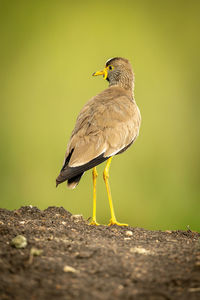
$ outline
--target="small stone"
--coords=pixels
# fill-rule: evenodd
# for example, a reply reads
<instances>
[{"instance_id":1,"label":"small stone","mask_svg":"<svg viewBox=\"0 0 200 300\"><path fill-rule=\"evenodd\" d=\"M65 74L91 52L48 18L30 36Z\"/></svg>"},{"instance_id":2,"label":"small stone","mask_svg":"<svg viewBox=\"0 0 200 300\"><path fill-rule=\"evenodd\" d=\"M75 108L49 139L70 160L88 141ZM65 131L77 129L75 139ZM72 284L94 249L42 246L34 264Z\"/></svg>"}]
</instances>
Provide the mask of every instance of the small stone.
<instances>
[{"instance_id":1,"label":"small stone","mask_svg":"<svg viewBox=\"0 0 200 300\"><path fill-rule=\"evenodd\" d=\"M72 215L71 218L74 222L79 222L83 220L83 216L81 215Z\"/></svg>"},{"instance_id":2,"label":"small stone","mask_svg":"<svg viewBox=\"0 0 200 300\"><path fill-rule=\"evenodd\" d=\"M32 247L30 251L30 255L34 256L38 256L42 254L43 252L43 250L42 249L38 249L34 247Z\"/></svg>"},{"instance_id":3,"label":"small stone","mask_svg":"<svg viewBox=\"0 0 200 300\"><path fill-rule=\"evenodd\" d=\"M125 237L124 240L126 241L127 240L131 240L131 238L129 237Z\"/></svg>"},{"instance_id":4,"label":"small stone","mask_svg":"<svg viewBox=\"0 0 200 300\"><path fill-rule=\"evenodd\" d=\"M193 288L189 288L188 291L191 292L196 292L194 293L200 292L200 287L195 287Z\"/></svg>"},{"instance_id":5,"label":"small stone","mask_svg":"<svg viewBox=\"0 0 200 300\"><path fill-rule=\"evenodd\" d=\"M120 290L124 289L124 286L120 284L120 286L119 284L117 288Z\"/></svg>"},{"instance_id":6,"label":"small stone","mask_svg":"<svg viewBox=\"0 0 200 300\"><path fill-rule=\"evenodd\" d=\"M51 235L46 239L49 240L53 240L54 239L53 235Z\"/></svg>"},{"instance_id":7,"label":"small stone","mask_svg":"<svg viewBox=\"0 0 200 300\"><path fill-rule=\"evenodd\" d=\"M32 264L33 260L34 255L35 256L38 256L42 254L43 252L43 250L42 249L38 249L34 247L32 247L30 251L29 260L28 259L28 264Z\"/></svg>"},{"instance_id":8,"label":"small stone","mask_svg":"<svg viewBox=\"0 0 200 300\"><path fill-rule=\"evenodd\" d=\"M133 247L135 248L130 248L130 252L132 253L145 254L146 255L153 254L151 251L141 247Z\"/></svg>"},{"instance_id":9,"label":"small stone","mask_svg":"<svg viewBox=\"0 0 200 300\"><path fill-rule=\"evenodd\" d=\"M84 250L86 251L81 251L79 254L78 251L75 255L76 258L88 258L92 257L92 256L94 252L95 251L88 250L90 251Z\"/></svg>"},{"instance_id":10,"label":"small stone","mask_svg":"<svg viewBox=\"0 0 200 300\"><path fill-rule=\"evenodd\" d=\"M125 232L125 235L131 237L129 236L133 236L133 232L128 230L128 231Z\"/></svg>"},{"instance_id":11,"label":"small stone","mask_svg":"<svg viewBox=\"0 0 200 300\"><path fill-rule=\"evenodd\" d=\"M55 286L57 288L55 289L59 289L58 290L62 288L62 286L58 284Z\"/></svg>"},{"instance_id":12,"label":"small stone","mask_svg":"<svg viewBox=\"0 0 200 300\"><path fill-rule=\"evenodd\" d=\"M72 215L71 218L74 219L82 219L83 216L78 214L76 215Z\"/></svg>"},{"instance_id":13,"label":"small stone","mask_svg":"<svg viewBox=\"0 0 200 300\"><path fill-rule=\"evenodd\" d=\"M79 272L74 268L68 265L65 265L63 269L64 272L75 273Z\"/></svg>"},{"instance_id":14,"label":"small stone","mask_svg":"<svg viewBox=\"0 0 200 300\"><path fill-rule=\"evenodd\" d=\"M12 239L11 244L13 246L16 248L20 249L21 248L25 248L27 245L27 241L26 237L22 236L23 235L20 235L16 236L16 237Z\"/></svg>"},{"instance_id":15,"label":"small stone","mask_svg":"<svg viewBox=\"0 0 200 300\"><path fill-rule=\"evenodd\" d=\"M24 223L25 225L25 221L20 221L19 223L23 225Z\"/></svg>"}]
</instances>

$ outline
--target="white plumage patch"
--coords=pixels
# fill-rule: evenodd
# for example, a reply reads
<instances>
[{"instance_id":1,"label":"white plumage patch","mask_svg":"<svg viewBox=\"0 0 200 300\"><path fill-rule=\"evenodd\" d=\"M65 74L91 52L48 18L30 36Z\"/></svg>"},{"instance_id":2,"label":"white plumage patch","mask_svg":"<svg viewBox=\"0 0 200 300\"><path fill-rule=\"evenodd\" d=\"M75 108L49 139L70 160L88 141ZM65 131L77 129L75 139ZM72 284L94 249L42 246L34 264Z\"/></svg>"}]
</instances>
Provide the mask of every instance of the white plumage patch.
<instances>
[{"instance_id":1,"label":"white plumage patch","mask_svg":"<svg viewBox=\"0 0 200 300\"><path fill-rule=\"evenodd\" d=\"M110 62L113 58L114 59L114 57L112 58L109 58L106 62L106 64L109 63L109 60Z\"/></svg>"},{"instance_id":2,"label":"white plumage patch","mask_svg":"<svg viewBox=\"0 0 200 300\"><path fill-rule=\"evenodd\" d=\"M125 148L125 145L124 145L119 149L118 149L112 153L108 155L110 156L108 157L113 156L119 152L124 148Z\"/></svg>"}]
</instances>

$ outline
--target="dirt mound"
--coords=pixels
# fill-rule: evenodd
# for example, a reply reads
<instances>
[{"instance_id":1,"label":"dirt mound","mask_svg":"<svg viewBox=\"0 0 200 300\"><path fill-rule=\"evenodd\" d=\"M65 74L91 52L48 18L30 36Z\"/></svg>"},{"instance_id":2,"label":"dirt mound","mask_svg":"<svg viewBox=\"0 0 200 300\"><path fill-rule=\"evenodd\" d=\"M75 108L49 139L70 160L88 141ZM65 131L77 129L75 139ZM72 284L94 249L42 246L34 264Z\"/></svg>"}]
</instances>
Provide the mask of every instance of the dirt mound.
<instances>
[{"instance_id":1,"label":"dirt mound","mask_svg":"<svg viewBox=\"0 0 200 300\"><path fill-rule=\"evenodd\" d=\"M63 208L51 207L43 211L33 207L23 207L18 210L12 211L0 209L0 299L18 299L23 300L32 299L101 299L105 300L116 299L156 300L173 299L200 299L200 234L190 231L150 231L139 228L125 227L91 226L80 216L73 216ZM20 234L27 239L27 244L21 245L26 248L17 248L11 243L12 239Z\"/></svg>"}]
</instances>

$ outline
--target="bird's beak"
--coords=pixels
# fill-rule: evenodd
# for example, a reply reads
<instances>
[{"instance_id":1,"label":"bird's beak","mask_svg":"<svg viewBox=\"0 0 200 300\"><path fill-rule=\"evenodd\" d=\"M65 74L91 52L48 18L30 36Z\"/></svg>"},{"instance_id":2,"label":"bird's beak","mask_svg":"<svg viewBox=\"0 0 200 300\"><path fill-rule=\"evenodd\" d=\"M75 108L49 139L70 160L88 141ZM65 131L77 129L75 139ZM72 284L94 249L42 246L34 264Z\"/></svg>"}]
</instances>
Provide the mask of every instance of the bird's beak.
<instances>
[{"instance_id":1,"label":"bird's beak","mask_svg":"<svg viewBox=\"0 0 200 300\"><path fill-rule=\"evenodd\" d=\"M104 81L106 79L108 75L108 71L107 67L105 68L103 69L105 70L95 72L91 75L94 76L103 75Z\"/></svg>"}]
</instances>

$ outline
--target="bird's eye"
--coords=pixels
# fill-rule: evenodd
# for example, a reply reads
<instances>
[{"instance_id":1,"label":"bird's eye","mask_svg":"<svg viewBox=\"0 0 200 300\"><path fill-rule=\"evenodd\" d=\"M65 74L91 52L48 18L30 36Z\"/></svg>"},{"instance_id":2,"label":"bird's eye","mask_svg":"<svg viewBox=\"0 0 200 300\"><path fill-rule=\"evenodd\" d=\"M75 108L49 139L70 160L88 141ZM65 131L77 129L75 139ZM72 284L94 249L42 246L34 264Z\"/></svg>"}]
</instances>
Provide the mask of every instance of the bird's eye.
<instances>
[{"instance_id":1,"label":"bird's eye","mask_svg":"<svg viewBox=\"0 0 200 300\"><path fill-rule=\"evenodd\" d=\"M113 68L110 64L109 69L110 70L114 69Z\"/></svg>"}]
</instances>

